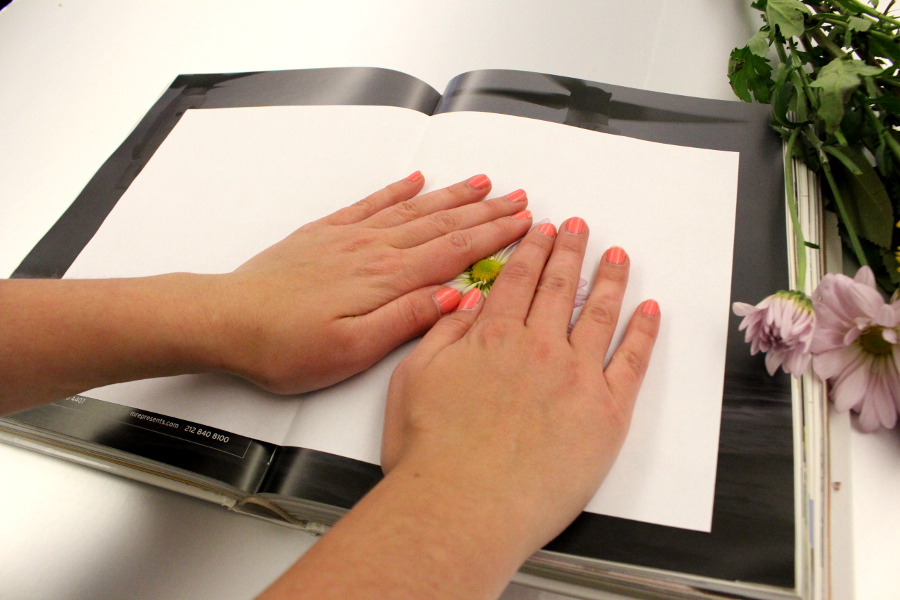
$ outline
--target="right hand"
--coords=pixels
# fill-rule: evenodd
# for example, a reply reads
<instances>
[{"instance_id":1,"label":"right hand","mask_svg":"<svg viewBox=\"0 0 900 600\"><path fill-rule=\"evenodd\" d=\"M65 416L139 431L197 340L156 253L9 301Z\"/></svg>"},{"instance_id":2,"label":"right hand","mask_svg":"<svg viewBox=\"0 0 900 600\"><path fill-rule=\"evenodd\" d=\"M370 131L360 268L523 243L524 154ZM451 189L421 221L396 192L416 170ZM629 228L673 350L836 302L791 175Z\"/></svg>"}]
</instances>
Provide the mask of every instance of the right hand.
<instances>
[{"instance_id":1,"label":"right hand","mask_svg":"<svg viewBox=\"0 0 900 600\"><path fill-rule=\"evenodd\" d=\"M615 330L628 276L629 260L622 249L607 250L600 264L595 285L571 334L567 333L588 236L583 220L570 218L556 236L551 224L530 230L502 271L485 301L471 291L454 314L443 318L395 370L389 390L382 450L383 470L436 482L435 487L494 506L498 515L507 515L522 533L521 561L553 538L580 513L609 471L624 440L630 422L633 406L650 358L660 321L657 303L647 300L634 312L624 338L605 369L603 364Z\"/></svg>"}]
</instances>

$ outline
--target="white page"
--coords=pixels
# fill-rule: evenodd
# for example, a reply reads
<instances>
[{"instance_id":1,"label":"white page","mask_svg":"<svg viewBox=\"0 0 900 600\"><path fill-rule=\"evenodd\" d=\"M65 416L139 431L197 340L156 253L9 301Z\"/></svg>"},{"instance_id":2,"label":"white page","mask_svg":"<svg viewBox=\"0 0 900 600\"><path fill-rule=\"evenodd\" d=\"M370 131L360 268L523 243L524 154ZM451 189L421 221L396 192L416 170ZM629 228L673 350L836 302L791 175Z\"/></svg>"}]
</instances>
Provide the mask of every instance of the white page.
<instances>
[{"instance_id":1,"label":"white page","mask_svg":"<svg viewBox=\"0 0 900 600\"><path fill-rule=\"evenodd\" d=\"M737 169L736 154L665 146L521 118L475 113L433 116L419 156L403 168L366 163L353 172L360 188L351 198L358 197L416 167L425 171L432 189L481 171L491 174L497 195L524 186L537 217L548 216L556 223L576 213L593 226L587 263L592 269L603 250L611 244L623 245L632 256L633 270L625 311L629 311L644 297L657 297L664 311L664 327L626 445L616 466L588 510L621 517L705 531L710 528L723 374ZM291 196L311 185L319 194L302 192L307 198L326 195L319 179L282 181L281 170L293 170L308 149L293 136L284 137L285 122L315 121L327 129L323 107L278 107L198 111L178 125L76 264L80 276L136 275L175 270L226 271L296 227L302 217L294 216L288 229L235 257L200 251L225 236L241 251L249 241L233 242L234 231L243 232L245 216L225 224L196 244L197 231L206 228L209 206L257 195L259 169L278 179L264 197L284 197L276 185L286 185ZM197 397L197 389L215 389L217 385L180 384L180 399L158 400L150 382L137 400L130 395L140 384L114 386L88 395L208 424L241 434L281 443L268 427L271 421L282 435L284 412L298 410L294 425L282 442L377 463L384 398L391 369L412 345L405 346L368 371L344 383L294 401L271 397L240 383L248 395L226 405L221 397ZM347 195L315 210L286 202L284 209L312 211L307 221L347 204ZM252 151L226 148L244 135L254 138ZM368 107L336 107L332 116L339 120ZM152 268L135 269L146 254L153 258ZM204 205L185 216L183 201ZM133 204L136 217L113 217ZM255 416L251 424L240 416L265 412L278 417ZM702 282L703 286L671 286L672 281ZM626 208L640 201L639 220ZM368 157L375 162L386 154L383 150ZM199 178L215 188L200 188ZM253 122L243 131L237 123Z\"/></svg>"},{"instance_id":2,"label":"white page","mask_svg":"<svg viewBox=\"0 0 900 600\"><path fill-rule=\"evenodd\" d=\"M631 277L616 340L620 340L628 316L644 298L657 298L663 311L663 327L636 407L629 436L612 470L586 510L600 514L708 532L711 526L723 388L739 154L658 144L523 118L484 113L452 113L433 116L410 169L420 169L427 175L428 189L437 189L477 172L491 175L494 196L522 187L529 193L529 206L537 220L546 217L556 224L573 215L587 219L592 231L583 273L590 280L604 250L613 244L624 247L632 259ZM384 394L394 365L412 348L409 344L390 355L381 365L349 382L312 394L300 409L286 443L378 463Z\"/></svg>"},{"instance_id":3,"label":"white page","mask_svg":"<svg viewBox=\"0 0 900 600\"><path fill-rule=\"evenodd\" d=\"M615 244L624 248L631 257L631 275L615 340L621 339L629 315L644 298L658 299L662 313L662 327L649 369L637 402L628 438L613 468L586 511L707 532L711 526L724 378L739 157L737 153L671 146L517 117L480 113L452 113L433 116L413 166L430 175L429 187L442 187L464 173L481 171L490 174L497 195L522 187L527 191L535 221L546 217L558 225L569 216L580 216L589 223L591 234L583 273L590 282L604 250Z\"/></svg>"},{"instance_id":4,"label":"white page","mask_svg":"<svg viewBox=\"0 0 900 600\"><path fill-rule=\"evenodd\" d=\"M392 107L339 107L315 106L188 110L67 273L68 278L143 276L178 271L205 273L228 272L304 224L324 216L409 173L403 171L429 117L415 111ZM301 399L272 395L234 377L219 375L195 375L119 384L85 392L87 396L196 422L281 445Z\"/></svg>"}]
</instances>

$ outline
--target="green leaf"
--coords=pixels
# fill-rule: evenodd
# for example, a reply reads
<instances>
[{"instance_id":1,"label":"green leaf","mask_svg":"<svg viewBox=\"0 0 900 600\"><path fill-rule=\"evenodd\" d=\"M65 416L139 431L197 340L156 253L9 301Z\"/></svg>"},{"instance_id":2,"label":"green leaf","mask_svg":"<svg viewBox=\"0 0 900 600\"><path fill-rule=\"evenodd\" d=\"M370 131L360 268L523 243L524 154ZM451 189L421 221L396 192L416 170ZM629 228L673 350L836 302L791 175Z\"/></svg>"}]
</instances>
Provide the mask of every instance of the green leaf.
<instances>
[{"instance_id":1,"label":"green leaf","mask_svg":"<svg viewBox=\"0 0 900 600\"><path fill-rule=\"evenodd\" d=\"M809 86L818 89L818 96L819 102L818 115L825 123L827 133L834 133L839 127L844 114L844 105L848 100L851 94L858 88L862 81L860 76L873 76L881 73L882 69L867 65L863 61L855 60L847 60L838 58L823 66L815 80Z\"/></svg>"},{"instance_id":2,"label":"green leaf","mask_svg":"<svg viewBox=\"0 0 900 600\"><path fill-rule=\"evenodd\" d=\"M734 49L731 54L728 69L728 75L732 88L737 96L746 102L752 102L754 96L758 102L768 102L771 95L771 88L774 83L771 78L772 69L767 59L753 54L748 47Z\"/></svg>"},{"instance_id":3,"label":"green leaf","mask_svg":"<svg viewBox=\"0 0 900 600\"><path fill-rule=\"evenodd\" d=\"M823 146L824 151L839 159L846 169L847 169L854 175L861 176L863 172L845 152L833 146ZM842 149L846 151L846 148Z\"/></svg>"},{"instance_id":4,"label":"green leaf","mask_svg":"<svg viewBox=\"0 0 900 600\"><path fill-rule=\"evenodd\" d=\"M891 245L894 222L892 204L883 183L865 155L857 148L841 148L840 153L855 166L859 174L854 174L841 162L833 162L833 172L846 207L851 224L859 236L882 248L889 249Z\"/></svg>"},{"instance_id":5,"label":"green leaf","mask_svg":"<svg viewBox=\"0 0 900 600\"><path fill-rule=\"evenodd\" d=\"M775 92L772 97L773 115L776 121L780 123L785 124L789 122L788 117L788 113L791 108L792 101L794 101L794 94L795 90L794 86L789 80L779 86L776 84ZM797 115L797 110L793 112Z\"/></svg>"},{"instance_id":6,"label":"green leaf","mask_svg":"<svg viewBox=\"0 0 900 600\"><path fill-rule=\"evenodd\" d=\"M849 17L848 22L848 28L853 31L859 31L863 32L868 31L871 26L874 22L869 19L858 17Z\"/></svg>"},{"instance_id":7,"label":"green leaf","mask_svg":"<svg viewBox=\"0 0 900 600\"><path fill-rule=\"evenodd\" d=\"M900 272L898 272L898 268L900 268L900 264L897 259L894 251L890 249L881 251L882 261L887 272L889 278L895 289L899 283L900 285Z\"/></svg>"},{"instance_id":8,"label":"green leaf","mask_svg":"<svg viewBox=\"0 0 900 600\"><path fill-rule=\"evenodd\" d=\"M820 246L811 242L807 241L804 242L806 246L813 249L820 250L821 248Z\"/></svg>"},{"instance_id":9,"label":"green leaf","mask_svg":"<svg viewBox=\"0 0 900 600\"><path fill-rule=\"evenodd\" d=\"M768 0L766 7L766 16L770 26L774 27L777 25L784 37L799 36L804 32L804 14L811 14L811 9L798 0Z\"/></svg>"},{"instance_id":10,"label":"green leaf","mask_svg":"<svg viewBox=\"0 0 900 600\"><path fill-rule=\"evenodd\" d=\"M890 95L885 95L871 100L871 103L876 106L895 114L900 114L900 98Z\"/></svg>"},{"instance_id":11,"label":"green leaf","mask_svg":"<svg viewBox=\"0 0 900 600\"><path fill-rule=\"evenodd\" d=\"M868 37L868 48L875 56L900 62L900 45L890 39L886 40L876 34L870 34Z\"/></svg>"},{"instance_id":12,"label":"green leaf","mask_svg":"<svg viewBox=\"0 0 900 600\"><path fill-rule=\"evenodd\" d=\"M753 54L764 58L767 55L769 47L769 36L768 31L762 29L755 34L750 39L747 46Z\"/></svg>"}]
</instances>

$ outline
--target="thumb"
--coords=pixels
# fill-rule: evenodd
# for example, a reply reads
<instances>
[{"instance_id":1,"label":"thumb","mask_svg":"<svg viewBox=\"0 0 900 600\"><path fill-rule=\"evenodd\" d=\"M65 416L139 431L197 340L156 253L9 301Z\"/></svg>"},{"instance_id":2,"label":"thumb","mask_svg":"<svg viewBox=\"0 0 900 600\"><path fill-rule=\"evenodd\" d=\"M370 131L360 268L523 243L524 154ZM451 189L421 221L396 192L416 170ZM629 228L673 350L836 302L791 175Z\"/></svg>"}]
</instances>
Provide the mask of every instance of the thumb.
<instances>
[{"instance_id":1,"label":"thumb","mask_svg":"<svg viewBox=\"0 0 900 600\"><path fill-rule=\"evenodd\" d=\"M443 349L460 340L468 331L480 313L484 303L481 291L476 288L467 292L460 301L454 313L443 318L428 332L409 357L418 360L429 361Z\"/></svg>"},{"instance_id":2,"label":"thumb","mask_svg":"<svg viewBox=\"0 0 900 600\"><path fill-rule=\"evenodd\" d=\"M444 286L430 286L413 291L401 296L360 318L358 324L367 340L371 340L370 349L372 353L382 356L407 341L428 331L442 316L454 310L460 302L461 296L460 292L452 288Z\"/></svg>"}]
</instances>

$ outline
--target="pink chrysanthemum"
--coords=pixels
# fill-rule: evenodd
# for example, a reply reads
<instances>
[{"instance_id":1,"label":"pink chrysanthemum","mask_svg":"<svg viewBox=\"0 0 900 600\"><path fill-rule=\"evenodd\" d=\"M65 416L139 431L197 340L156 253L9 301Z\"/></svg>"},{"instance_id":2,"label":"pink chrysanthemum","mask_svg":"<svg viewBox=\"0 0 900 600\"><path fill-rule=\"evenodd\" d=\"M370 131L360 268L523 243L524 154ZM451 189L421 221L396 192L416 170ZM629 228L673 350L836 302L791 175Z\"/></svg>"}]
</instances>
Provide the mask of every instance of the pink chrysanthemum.
<instances>
[{"instance_id":1,"label":"pink chrysanthemum","mask_svg":"<svg viewBox=\"0 0 900 600\"><path fill-rule=\"evenodd\" d=\"M780 291L764 299L755 306L739 302L733 303L733 310L736 315L744 317L739 329L746 330L745 340L751 344L751 354L754 355L761 351L766 353L765 363L769 374L773 376L780 366L786 372L798 377L803 373L810 361L810 348L816 323L816 316L811 302L803 293L794 291Z\"/></svg>"},{"instance_id":2,"label":"pink chrysanthemum","mask_svg":"<svg viewBox=\"0 0 900 600\"><path fill-rule=\"evenodd\" d=\"M900 408L900 345L897 340L900 329L900 300L888 305L877 290L872 270L866 266L861 268L853 279L841 274L825 275L812 298L818 317L818 324L811 348L815 356L813 364L816 374L830 384L830 397L838 411L852 410L860 415L859 424L864 431L874 431L880 427L893 428L897 422L897 413Z\"/></svg>"}]
</instances>

